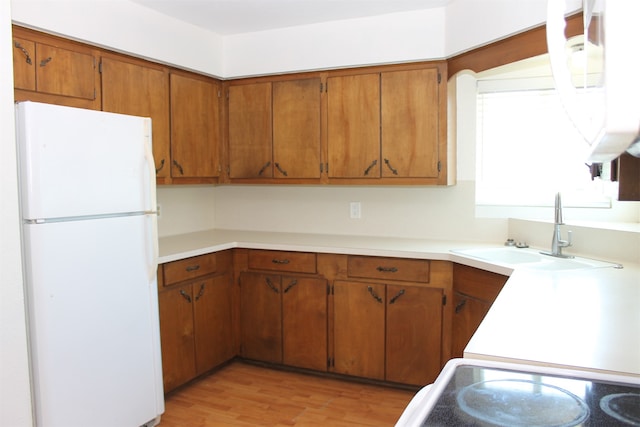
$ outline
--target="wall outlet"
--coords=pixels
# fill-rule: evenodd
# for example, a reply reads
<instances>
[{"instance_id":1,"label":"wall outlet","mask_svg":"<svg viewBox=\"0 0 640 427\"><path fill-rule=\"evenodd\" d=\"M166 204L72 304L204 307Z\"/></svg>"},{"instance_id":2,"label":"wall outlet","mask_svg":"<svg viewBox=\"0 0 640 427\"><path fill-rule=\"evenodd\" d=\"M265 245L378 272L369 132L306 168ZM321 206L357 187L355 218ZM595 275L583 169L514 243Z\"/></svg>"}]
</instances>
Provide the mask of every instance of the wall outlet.
<instances>
[{"instance_id":1,"label":"wall outlet","mask_svg":"<svg viewBox=\"0 0 640 427\"><path fill-rule=\"evenodd\" d=\"M350 202L350 218L353 219L360 219L361 217L361 203L359 202Z\"/></svg>"},{"instance_id":2,"label":"wall outlet","mask_svg":"<svg viewBox=\"0 0 640 427\"><path fill-rule=\"evenodd\" d=\"M161 216L161 205L159 204L158 203L156 208L157 218L160 218Z\"/></svg>"}]
</instances>

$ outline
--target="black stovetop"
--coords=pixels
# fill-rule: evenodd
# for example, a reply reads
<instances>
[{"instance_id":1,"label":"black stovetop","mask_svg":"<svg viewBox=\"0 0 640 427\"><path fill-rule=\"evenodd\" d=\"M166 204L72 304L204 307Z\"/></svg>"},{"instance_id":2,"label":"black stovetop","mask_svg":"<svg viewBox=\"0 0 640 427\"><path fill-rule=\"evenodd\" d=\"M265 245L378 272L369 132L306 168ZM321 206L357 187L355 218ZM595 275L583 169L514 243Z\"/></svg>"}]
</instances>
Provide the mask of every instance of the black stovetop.
<instances>
[{"instance_id":1,"label":"black stovetop","mask_svg":"<svg viewBox=\"0 0 640 427\"><path fill-rule=\"evenodd\" d=\"M464 365L457 367L431 412L422 424L426 426L509 426L543 427L594 426L640 426L640 386L602 381L518 371Z\"/></svg>"}]
</instances>

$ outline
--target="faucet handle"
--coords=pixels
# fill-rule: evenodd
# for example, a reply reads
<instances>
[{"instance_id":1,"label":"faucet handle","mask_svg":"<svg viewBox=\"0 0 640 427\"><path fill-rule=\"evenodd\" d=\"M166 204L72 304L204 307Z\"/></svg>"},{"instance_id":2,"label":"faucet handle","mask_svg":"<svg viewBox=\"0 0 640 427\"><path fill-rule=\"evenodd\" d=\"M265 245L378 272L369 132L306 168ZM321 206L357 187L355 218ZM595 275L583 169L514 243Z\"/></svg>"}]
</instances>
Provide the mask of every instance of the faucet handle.
<instances>
[{"instance_id":1,"label":"faucet handle","mask_svg":"<svg viewBox=\"0 0 640 427\"><path fill-rule=\"evenodd\" d=\"M567 232L567 240L566 245L567 247L572 246L572 232L573 231L569 230Z\"/></svg>"}]
</instances>

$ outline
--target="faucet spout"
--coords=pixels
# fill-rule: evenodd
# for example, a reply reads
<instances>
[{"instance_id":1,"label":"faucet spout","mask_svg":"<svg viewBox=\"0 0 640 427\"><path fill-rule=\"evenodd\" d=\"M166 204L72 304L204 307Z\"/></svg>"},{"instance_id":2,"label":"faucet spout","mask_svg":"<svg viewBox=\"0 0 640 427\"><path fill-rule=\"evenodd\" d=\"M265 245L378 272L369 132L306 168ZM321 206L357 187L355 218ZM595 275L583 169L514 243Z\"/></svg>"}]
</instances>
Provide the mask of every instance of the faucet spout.
<instances>
[{"instance_id":1,"label":"faucet spout","mask_svg":"<svg viewBox=\"0 0 640 427\"><path fill-rule=\"evenodd\" d=\"M566 255L562 253L562 248L569 247L572 245L572 231L567 231L567 240L563 240L560 226L564 224L562 210L561 194L557 193L555 197L555 205L554 209L555 213L554 224L554 229L551 247L551 252L540 252L543 254L561 258L573 258L573 255Z\"/></svg>"}]
</instances>

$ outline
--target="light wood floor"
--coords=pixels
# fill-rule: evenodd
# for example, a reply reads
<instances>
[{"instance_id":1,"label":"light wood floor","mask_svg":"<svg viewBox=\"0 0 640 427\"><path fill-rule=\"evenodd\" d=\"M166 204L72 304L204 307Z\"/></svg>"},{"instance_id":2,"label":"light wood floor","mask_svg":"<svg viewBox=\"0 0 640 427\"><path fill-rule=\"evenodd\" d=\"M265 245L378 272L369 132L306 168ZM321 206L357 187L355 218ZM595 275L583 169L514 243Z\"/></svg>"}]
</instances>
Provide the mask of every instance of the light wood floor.
<instances>
[{"instance_id":1,"label":"light wood floor","mask_svg":"<svg viewBox=\"0 0 640 427\"><path fill-rule=\"evenodd\" d=\"M166 401L166 409L161 421L160 427L249 426L393 426L414 394L410 391L344 381L334 379L270 369L239 362L235 362L221 370L183 389L169 395Z\"/></svg>"}]
</instances>

